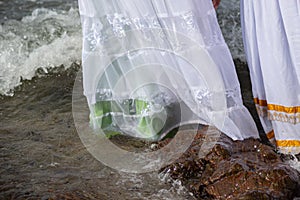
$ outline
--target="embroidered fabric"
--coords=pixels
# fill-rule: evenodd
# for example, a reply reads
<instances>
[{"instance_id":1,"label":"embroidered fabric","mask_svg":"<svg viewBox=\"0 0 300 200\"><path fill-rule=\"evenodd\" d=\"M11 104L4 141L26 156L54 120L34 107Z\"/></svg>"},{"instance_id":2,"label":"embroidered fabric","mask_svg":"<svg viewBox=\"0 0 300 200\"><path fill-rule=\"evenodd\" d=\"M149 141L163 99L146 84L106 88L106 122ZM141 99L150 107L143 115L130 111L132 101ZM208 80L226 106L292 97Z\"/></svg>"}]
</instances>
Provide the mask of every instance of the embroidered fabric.
<instances>
[{"instance_id":1,"label":"embroidered fabric","mask_svg":"<svg viewBox=\"0 0 300 200\"><path fill-rule=\"evenodd\" d=\"M204 0L130 0L79 0L79 5L83 30L83 64L84 92L87 98L91 112L91 120L95 128L117 127L121 131L137 137L157 138L155 134L166 132L182 123L182 115L189 115L183 123L193 122L214 125L233 139L242 139L250 137L258 137L257 129L249 113L243 105L238 81L233 62L218 25L215 12L210 1ZM220 113L224 113L224 119L218 118Z\"/></svg>"},{"instance_id":2,"label":"embroidered fabric","mask_svg":"<svg viewBox=\"0 0 300 200\"><path fill-rule=\"evenodd\" d=\"M300 113L288 113L273 111L268 110L267 107L263 106L256 105L257 111L259 116L263 117L267 117L269 120L293 124L299 124L300 122Z\"/></svg>"}]
</instances>

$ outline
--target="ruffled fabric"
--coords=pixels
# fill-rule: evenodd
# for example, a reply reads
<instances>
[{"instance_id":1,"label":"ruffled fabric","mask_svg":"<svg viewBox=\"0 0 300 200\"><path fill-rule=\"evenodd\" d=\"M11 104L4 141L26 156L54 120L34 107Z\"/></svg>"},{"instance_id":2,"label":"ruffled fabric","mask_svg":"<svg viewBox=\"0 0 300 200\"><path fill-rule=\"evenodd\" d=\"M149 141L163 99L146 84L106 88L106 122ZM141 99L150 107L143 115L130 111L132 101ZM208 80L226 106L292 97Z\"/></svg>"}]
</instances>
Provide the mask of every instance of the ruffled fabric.
<instances>
[{"instance_id":1,"label":"ruffled fabric","mask_svg":"<svg viewBox=\"0 0 300 200\"><path fill-rule=\"evenodd\" d=\"M95 129L116 130L137 137L158 139L165 133L182 124L199 123L215 126L234 140L240 140L250 137L258 138L258 134L255 124L248 111L242 103L240 88L235 69L229 50L224 40L217 21L216 14L211 2L206 0L102 0L79 0L79 5L83 30L83 52L82 57L83 65L84 93L87 97L91 113L91 121Z\"/></svg>"}]
</instances>

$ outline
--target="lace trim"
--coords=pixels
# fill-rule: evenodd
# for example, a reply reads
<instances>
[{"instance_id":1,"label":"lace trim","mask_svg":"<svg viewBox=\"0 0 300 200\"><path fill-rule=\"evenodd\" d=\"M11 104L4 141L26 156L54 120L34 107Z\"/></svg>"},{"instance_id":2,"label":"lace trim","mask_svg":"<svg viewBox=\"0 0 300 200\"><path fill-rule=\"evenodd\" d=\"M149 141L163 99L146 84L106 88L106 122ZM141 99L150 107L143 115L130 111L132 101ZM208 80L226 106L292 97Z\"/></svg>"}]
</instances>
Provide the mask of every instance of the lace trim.
<instances>
[{"instance_id":1,"label":"lace trim","mask_svg":"<svg viewBox=\"0 0 300 200\"><path fill-rule=\"evenodd\" d=\"M272 104L268 104L266 100L261 100L257 98L254 98L254 101L256 105L257 112L260 117L266 117L270 120L273 121L277 121L287 123L296 124L300 123L300 108L299 106L291 107L287 107L279 105Z\"/></svg>"},{"instance_id":2,"label":"lace trim","mask_svg":"<svg viewBox=\"0 0 300 200\"><path fill-rule=\"evenodd\" d=\"M280 105L272 104L267 104L269 103L265 100L261 100L257 98L254 98L254 100L255 104L256 104L263 107L267 107L268 110L282 112L291 114L300 113L300 106L293 106L289 107Z\"/></svg>"},{"instance_id":3,"label":"lace trim","mask_svg":"<svg viewBox=\"0 0 300 200\"><path fill-rule=\"evenodd\" d=\"M278 149L281 153L286 154L293 154L295 155L300 153L300 147L298 146L296 147L278 147Z\"/></svg>"},{"instance_id":4,"label":"lace trim","mask_svg":"<svg viewBox=\"0 0 300 200\"><path fill-rule=\"evenodd\" d=\"M193 32L196 31L197 28L196 27L195 16L193 12L191 11L188 12L183 14L182 13L181 17L183 20L182 24L181 22L182 27L187 28L185 29L189 32Z\"/></svg>"},{"instance_id":5,"label":"lace trim","mask_svg":"<svg viewBox=\"0 0 300 200\"><path fill-rule=\"evenodd\" d=\"M212 92L207 89L193 89L191 90L183 90L182 93L185 96L194 96L195 100L200 103L199 104L209 108L211 108L212 104L211 106L212 99L214 95ZM156 103L164 106L178 101L177 97L172 94L168 94L170 93L162 91L158 91L155 93L151 94L151 97L146 97L140 96L137 98L146 101L151 101L151 100ZM119 97L118 94L114 94L112 90L111 89L103 88L98 88L96 91L96 101L109 101L117 99L124 99L123 97ZM239 89L237 86L237 88L226 90L225 93L228 108L235 107L239 105L240 97Z\"/></svg>"},{"instance_id":6,"label":"lace trim","mask_svg":"<svg viewBox=\"0 0 300 200\"><path fill-rule=\"evenodd\" d=\"M151 37L160 38L165 42L165 34L161 24L164 20L168 19L173 20L182 27L177 27L185 31L194 38L193 33L199 33L203 36L203 42L209 46L213 45L223 44L224 41L221 34L218 31L217 24L208 17L203 18L197 17L193 11L188 11L181 14L176 18L167 16L163 17L152 16L134 17L129 17L124 14L120 13L109 14L98 18L88 19L90 18L84 20L83 28L84 32L84 38L86 43L85 50L93 52L99 50L99 47L103 46L110 36L115 36L118 38L122 38L126 37L126 32L132 30L140 30L143 34L146 39L150 39ZM151 29L156 29L155 33L152 32ZM203 31L209 34L201 34ZM175 40L175 48L177 44ZM212 15L213 13L209 14Z\"/></svg>"},{"instance_id":7,"label":"lace trim","mask_svg":"<svg viewBox=\"0 0 300 200\"><path fill-rule=\"evenodd\" d=\"M272 121L278 121L286 123L296 124L300 123L300 113L296 114L289 115L285 113L281 113L268 111L268 119Z\"/></svg>"},{"instance_id":8,"label":"lace trim","mask_svg":"<svg viewBox=\"0 0 300 200\"><path fill-rule=\"evenodd\" d=\"M256 105L256 109L259 116L263 118L266 117L268 117L268 112L267 107L263 106Z\"/></svg>"},{"instance_id":9,"label":"lace trim","mask_svg":"<svg viewBox=\"0 0 300 200\"><path fill-rule=\"evenodd\" d=\"M257 106L256 105L257 112L260 117L266 117L270 120L273 121L277 121L287 123L296 124L300 123L300 113L290 114L282 112L272 111L273 110L268 110L267 107Z\"/></svg>"}]
</instances>

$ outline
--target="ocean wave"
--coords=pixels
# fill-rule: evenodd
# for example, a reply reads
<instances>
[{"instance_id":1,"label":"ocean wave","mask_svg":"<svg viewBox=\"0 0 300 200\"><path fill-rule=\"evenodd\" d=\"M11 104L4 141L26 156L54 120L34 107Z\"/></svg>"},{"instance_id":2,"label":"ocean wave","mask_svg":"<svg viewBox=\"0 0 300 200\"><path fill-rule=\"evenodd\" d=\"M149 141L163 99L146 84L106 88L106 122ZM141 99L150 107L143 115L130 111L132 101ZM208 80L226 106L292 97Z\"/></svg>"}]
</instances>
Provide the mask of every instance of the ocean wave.
<instances>
[{"instance_id":1,"label":"ocean wave","mask_svg":"<svg viewBox=\"0 0 300 200\"><path fill-rule=\"evenodd\" d=\"M71 8L69 11L55 10L40 8L34 10L30 16L23 17L22 21L12 20L8 20L2 25L0 25L0 65L1 69L0 74L0 94L9 95L13 95L13 88L19 85L22 79L31 79L34 75L36 70L39 68L45 69L63 65L67 68L74 62L81 60L81 43L82 37L80 19L78 9Z\"/></svg>"}]
</instances>

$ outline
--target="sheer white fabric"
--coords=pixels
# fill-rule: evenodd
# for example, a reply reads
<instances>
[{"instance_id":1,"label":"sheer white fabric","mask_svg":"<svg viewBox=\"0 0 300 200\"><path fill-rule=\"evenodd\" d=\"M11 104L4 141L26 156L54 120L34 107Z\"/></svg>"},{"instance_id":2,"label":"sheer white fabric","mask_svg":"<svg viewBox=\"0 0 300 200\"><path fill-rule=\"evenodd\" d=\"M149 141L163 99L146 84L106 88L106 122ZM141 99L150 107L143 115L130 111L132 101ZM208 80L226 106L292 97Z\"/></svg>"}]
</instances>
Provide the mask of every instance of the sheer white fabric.
<instances>
[{"instance_id":1,"label":"sheer white fabric","mask_svg":"<svg viewBox=\"0 0 300 200\"><path fill-rule=\"evenodd\" d=\"M240 92L240 88L231 55L221 33L211 1L206 0L87 0L79 0L79 5L83 30L83 62L84 92L87 97L91 112L91 120L96 120L106 115L110 115L111 125L117 127L124 132L138 137L142 137L141 129L137 129L143 120L146 124L158 125L157 121L164 122L166 127L159 127L154 129L166 131L180 124L182 115L193 115L187 123L194 119L199 123L214 125L234 140L252 137L258 138L256 126L247 109L243 106ZM211 113L222 112L221 91L225 91L225 114L224 123L212 119ZM109 102L109 112L102 111L105 106L101 105L102 110L98 113L94 110L98 102ZM206 77L213 73L213 78ZM177 104L182 102L179 109ZM196 63L198 68L192 65Z\"/></svg>"},{"instance_id":2,"label":"sheer white fabric","mask_svg":"<svg viewBox=\"0 0 300 200\"><path fill-rule=\"evenodd\" d=\"M253 89L253 93L257 104L257 109L263 126L270 139L275 139L277 147L284 153L300 153L300 0L250 0L241 0L241 11L244 41L250 72Z\"/></svg>"}]
</instances>

